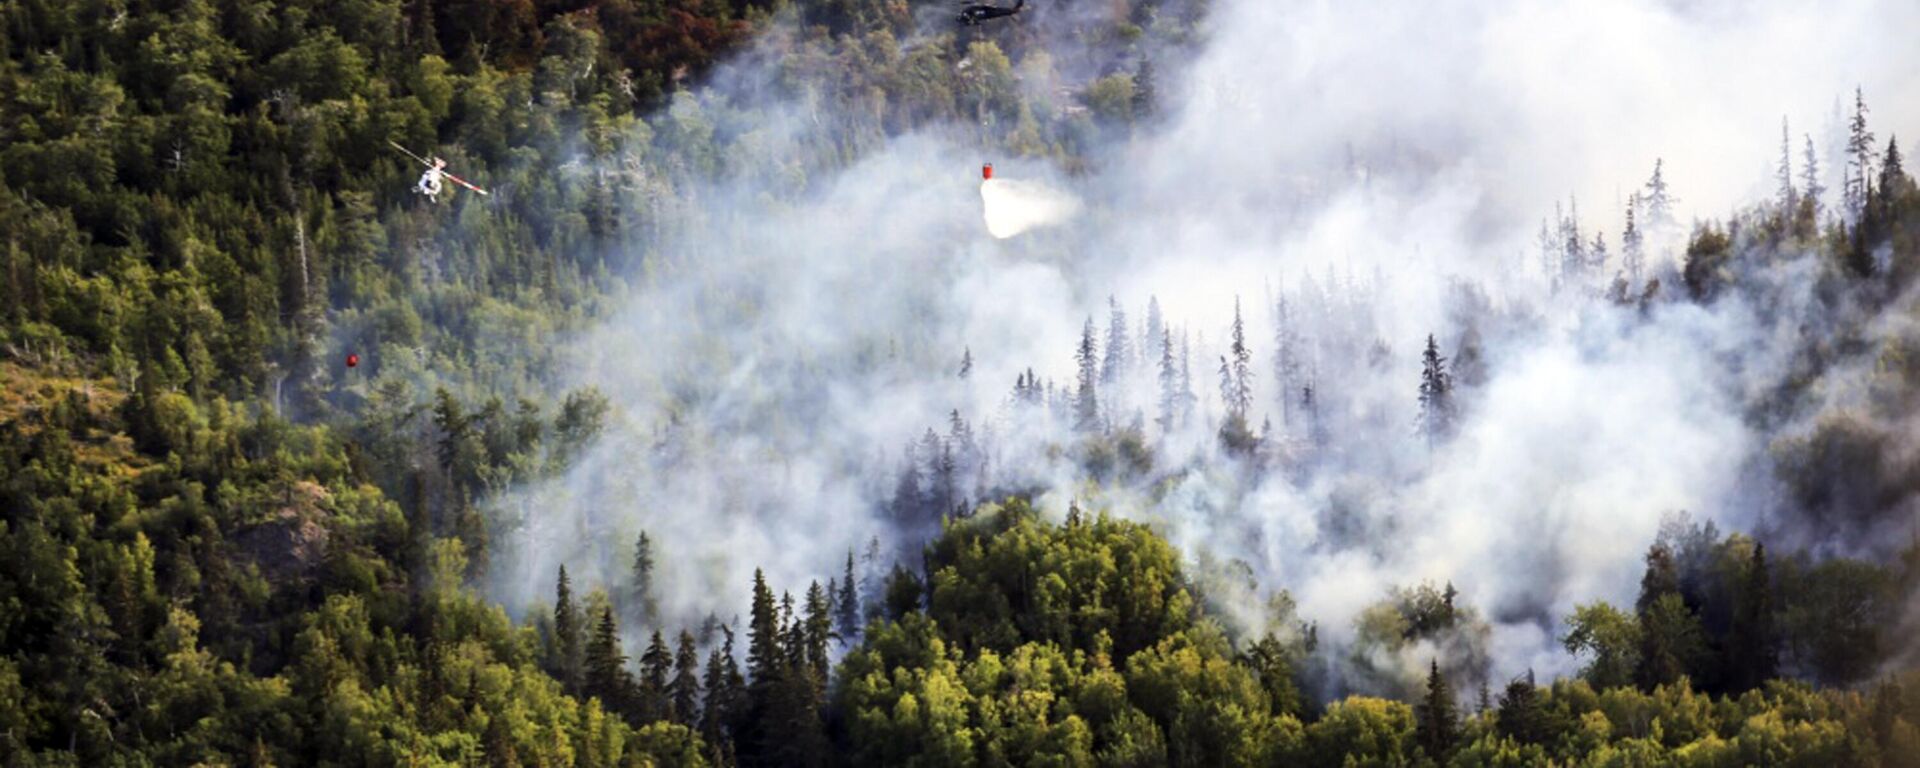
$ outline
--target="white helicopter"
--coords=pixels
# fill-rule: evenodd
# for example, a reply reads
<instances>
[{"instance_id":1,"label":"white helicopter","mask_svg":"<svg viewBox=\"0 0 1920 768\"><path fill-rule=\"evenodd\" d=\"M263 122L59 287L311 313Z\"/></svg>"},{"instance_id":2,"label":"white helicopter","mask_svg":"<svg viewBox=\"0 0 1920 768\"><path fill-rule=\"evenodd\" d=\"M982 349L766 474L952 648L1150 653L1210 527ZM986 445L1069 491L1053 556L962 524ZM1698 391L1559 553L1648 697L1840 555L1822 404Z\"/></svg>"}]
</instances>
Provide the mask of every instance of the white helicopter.
<instances>
[{"instance_id":1,"label":"white helicopter","mask_svg":"<svg viewBox=\"0 0 1920 768\"><path fill-rule=\"evenodd\" d=\"M425 158L412 152L393 141L389 141L390 146L424 165L426 169L412 191L425 195L432 201L437 202L438 196L443 189L442 179L448 180L484 196L489 195L488 191L446 171L446 162L440 157Z\"/></svg>"}]
</instances>

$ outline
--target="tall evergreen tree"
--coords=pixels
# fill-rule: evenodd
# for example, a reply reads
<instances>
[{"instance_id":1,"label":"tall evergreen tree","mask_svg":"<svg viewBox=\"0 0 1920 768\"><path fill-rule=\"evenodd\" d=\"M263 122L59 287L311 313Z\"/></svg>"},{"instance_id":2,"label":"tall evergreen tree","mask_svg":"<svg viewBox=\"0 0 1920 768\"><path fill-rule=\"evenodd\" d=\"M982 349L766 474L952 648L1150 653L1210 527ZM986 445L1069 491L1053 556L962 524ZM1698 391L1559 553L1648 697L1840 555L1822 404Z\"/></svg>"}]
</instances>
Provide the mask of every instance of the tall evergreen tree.
<instances>
[{"instance_id":1,"label":"tall evergreen tree","mask_svg":"<svg viewBox=\"0 0 1920 768\"><path fill-rule=\"evenodd\" d=\"M1236 295L1233 321L1231 326L1229 354L1231 365L1228 377L1230 384L1226 405L1230 412L1244 420L1250 411L1252 403L1252 354L1246 342L1244 323L1241 312L1240 299Z\"/></svg>"},{"instance_id":2,"label":"tall evergreen tree","mask_svg":"<svg viewBox=\"0 0 1920 768\"><path fill-rule=\"evenodd\" d=\"M1562 262L1560 266L1560 277L1563 284L1580 283L1587 263L1587 245L1581 233L1578 217L1577 200L1570 199L1568 216L1561 222L1560 234L1563 244L1561 250Z\"/></svg>"},{"instance_id":3,"label":"tall evergreen tree","mask_svg":"<svg viewBox=\"0 0 1920 768\"><path fill-rule=\"evenodd\" d=\"M626 666L626 657L621 649L617 623L610 605L602 607L593 633L585 648L583 691L587 696L599 698L609 711L632 715L631 691L633 687L632 677Z\"/></svg>"},{"instance_id":4,"label":"tall evergreen tree","mask_svg":"<svg viewBox=\"0 0 1920 768\"><path fill-rule=\"evenodd\" d=\"M1907 189L1911 182L1904 172L1904 161L1898 146L1897 137L1891 135L1882 160L1878 187L1883 200L1890 205Z\"/></svg>"},{"instance_id":5,"label":"tall evergreen tree","mask_svg":"<svg viewBox=\"0 0 1920 768\"><path fill-rule=\"evenodd\" d=\"M1664 178L1663 159L1657 157L1655 169L1644 188L1645 192L1641 197L1641 201L1645 208L1645 226L1654 229L1656 234L1675 224L1671 208L1680 201L1672 196L1668 184Z\"/></svg>"},{"instance_id":6,"label":"tall evergreen tree","mask_svg":"<svg viewBox=\"0 0 1920 768\"><path fill-rule=\"evenodd\" d=\"M1866 117L1869 110L1864 103L1863 91L1856 87L1856 101L1854 111L1849 123L1849 136L1846 147L1847 157L1849 165L1843 189L1843 197L1849 214L1857 220L1862 215L1871 196L1874 176L1875 135L1869 130Z\"/></svg>"},{"instance_id":7,"label":"tall evergreen tree","mask_svg":"<svg viewBox=\"0 0 1920 768\"><path fill-rule=\"evenodd\" d=\"M756 569L753 580L750 614L747 675L756 686L777 676L783 664L782 635L777 606L760 569Z\"/></svg>"},{"instance_id":8,"label":"tall evergreen tree","mask_svg":"<svg viewBox=\"0 0 1920 768\"><path fill-rule=\"evenodd\" d=\"M661 632L656 629L651 634L650 641L640 660L642 673L639 682L636 706L641 722L646 723L664 719L674 720L678 717L670 708L669 682L674 660Z\"/></svg>"},{"instance_id":9,"label":"tall evergreen tree","mask_svg":"<svg viewBox=\"0 0 1920 768\"><path fill-rule=\"evenodd\" d=\"M671 718L674 722L695 728L701 721L699 707L701 687L700 672L700 662L693 634L683 629L678 636L674 662L674 674L667 687Z\"/></svg>"},{"instance_id":10,"label":"tall evergreen tree","mask_svg":"<svg viewBox=\"0 0 1920 768\"><path fill-rule=\"evenodd\" d=\"M1190 347L1187 334L1183 329L1180 351L1180 420L1182 425L1191 424L1193 411L1198 399L1193 389L1191 371L1189 364L1190 358Z\"/></svg>"},{"instance_id":11,"label":"tall evergreen tree","mask_svg":"<svg viewBox=\"0 0 1920 768\"><path fill-rule=\"evenodd\" d=\"M1800 191L1802 208L1810 210L1809 223L1817 223L1822 206L1822 197L1826 189L1821 182L1818 153L1810 134L1803 134L1804 142Z\"/></svg>"},{"instance_id":12,"label":"tall evergreen tree","mask_svg":"<svg viewBox=\"0 0 1920 768\"><path fill-rule=\"evenodd\" d=\"M931 496L938 515L957 515L960 510L958 467L952 444L934 437L934 453L937 457L932 467L932 484Z\"/></svg>"},{"instance_id":13,"label":"tall evergreen tree","mask_svg":"<svg viewBox=\"0 0 1920 768\"><path fill-rule=\"evenodd\" d=\"M1452 690L1434 658L1430 663L1430 673L1425 697L1417 708L1418 719L1416 741L1432 760L1444 763L1459 738L1459 717Z\"/></svg>"},{"instance_id":14,"label":"tall evergreen tree","mask_svg":"<svg viewBox=\"0 0 1920 768\"><path fill-rule=\"evenodd\" d=\"M641 531L636 541L632 567L632 603L637 613L636 620L644 625L651 624L658 621L658 606L654 578L655 564L652 543L647 532Z\"/></svg>"},{"instance_id":15,"label":"tall evergreen tree","mask_svg":"<svg viewBox=\"0 0 1920 768\"><path fill-rule=\"evenodd\" d=\"M855 567L853 551L849 549L846 558L844 572L834 602L836 613L836 632L843 645L850 647L857 642L860 629L861 610L859 592L856 586Z\"/></svg>"},{"instance_id":16,"label":"tall evergreen tree","mask_svg":"<svg viewBox=\"0 0 1920 768\"><path fill-rule=\"evenodd\" d=\"M831 746L826 742L820 712L824 697L826 666L826 641L830 625L824 590L815 581L810 587L798 612L791 594L783 594L781 604L781 624L784 631L782 668L776 679L763 689L765 698L755 707L761 724L753 763L783 766L819 766L825 764Z\"/></svg>"},{"instance_id":17,"label":"tall evergreen tree","mask_svg":"<svg viewBox=\"0 0 1920 768\"><path fill-rule=\"evenodd\" d=\"M1280 406L1282 427L1293 428L1295 406L1293 400L1297 392L1303 367L1300 335L1289 304L1284 295L1276 299L1273 311L1275 326L1274 341L1275 347L1273 368L1277 398Z\"/></svg>"},{"instance_id":18,"label":"tall evergreen tree","mask_svg":"<svg viewBox=\"0 0 1920 768\"><path fill-rule=\"evenodd\" d=\"M804 606L801 623L801 634L803 642L803 661L820 686L824 686L829 670L829 643L833 635L833 617L828 592L816 581L811 583L804 599Z\"/></svg>"},{"instance_id":19,"label":"tall evergreen tree","mask_svg":"<svg viewBox=\"0 0 1920 768\"><path fill-rule=\"evenodd\" d=\"M1169 331L1156 296L1150 296L1146 313L1144 334L1141 343L1141 359L1144 365L1159 361L1164 355L1164 348Z\"/></svg>"},{"instance_id":20,"label":"tall evergreen tree","mask_svg":"<svg viewBox=\"0 0 1920 768\"><path fill-rule=\"evenodd\" d=\"M896 522L906 525L920 524L925 502L920 465L914 441L908 441L904 447L902 461L890 508Z\"/></svg>"},{"instance_id":21,"label":"tall evergreen tree","mask_svg":"<svg viewBox=\"0 0 1920 768\"><path fill-rule=\"evenodd\" d=\"M1772 584L1763 544L1757 542L1737 590L1735 608L1727 637L1728 661L1728 679L1733 692L1741 692L1758 687L1778 675L1778 641L1773 620Z\"/></svg>"},{"instance_id":22,"label":"tall evergreen tree","mask_svg":"<svg viewBox=\"0 0 1920 768\"><path fill-rule=\"evenodd\" d=\"M744 712L736 732L736 746L743 765L782 765L777 756L782 749L781 741L794 735L784 695L788 690L793 671L792 603L790 593L777 604L760 571L756 569L750 614L748 662Z\"/></svg>"},{"instance_id":23,"label":"tall evergreen tree","mask_svg":"<svg viewBox=\"0 0 1920 768\"><path fill-rule=\"evenodd\" d=\"M1419 428L1430 449L1450 434L1454 412L1454 405L1452 401L1452 380L1446 368L1446 359L1440 355L1434 336L1430 334L1422 357L1423 367L1419 389Z\"/></svg>"},{"instance_id":24,"label":"tall evergreen tree","mask_svg":"<svg viewBox=\"0 0 1920 768\"><path fill-rule=\"evenodd\" d=\"M801 610L796 617L790 594L783 597L783 613L787 627L785 669L769 692L771 697L766 703L763 740L758 751L758 762L768 765L809 767L826 765L831 748L826 739L820 711L824 703L826 676L826 639L829 623L824 590L815 581L810 587Z\"/></svg>"},{"instance_id":25,"label":"tall evergreen tree","mask_svg":"<svg viewBox=\"0 0 1920 768\"><path fill-rule=\"evenodd\" d=\"M1110 313L1107 338L1102 360L1100 381L1109 391L1109 408L1118 409L1121 404L1114 402L1116 385L1124 378L1131 360L1130 353L1129 330L1124 310L1114 297L1109 296Z\"/></svg>"},{"instance_id":26,"label":"tall evergreen tree","mask_svg":"<svg viewBox=\"0 0 1920 768\"><path fill-rule=\"evenodd\" d=\"M1163 325L1158 346L1160 353L1158 368L1159 396L1157 424L1163 435L1171 433L1175 427L1181 399L1179 388L1180 372L1175 363L1170 331Z\"/></svg>"},{"instance_id":27,"label":"tall evergreen tree","mask_svg":"<svg viewBox=\"0 0 1920 768\"><path fill-rule=\"evenodd\" d=\"M1644 249L1644 237L1637 224L1636 210L1639 206L1639 197L1637 192L1630 195L1625 214L1625 224L1622 234L1622 270L1630 285L1637 285L1640 281L1645 262Z\"/></svg>"},{"instance_id":28,"label":"tall evergreen tree","mask_svg":"<svg viewBox=\"0 0 1920 768\"><path fill-rule=\"evenodd\" d=\"M558 678L569 693L578 693L580 689L584 647L582 629L584 622L582 611L574 602L569 577L563 564L559 569L553 621L554 627L554 668Z\"/></svg>"},{"instance_id":29,"label":"tall evergreen tree","mask_svg":"<svg viewBox=\"0 0 1920 768\"><path fill-rule=\"evenodd\" d=\"M965 380L969 378L973 369L973 360L969 347L963 348L963 355L958 372L958 378Z\"/></svg>"},{"instance_id":30,"label":"tall evergreen tree","mask_svg":"<svg viewBox=\"0 0 1920 768\"><path fill-rule=\"evenodd\" d=\"M1089 316L1083 328L1083 333L1074 357L1078 366L1077 388L1073 405L1073 425L1075 430L1084 433L1099 431L1100 417L1099 403L1096 389L1098 380L1098 353L1094 336L1094 324Z\"/></svg>"},{"instance_id":31,"label":"tall evergreen tree","mask_svg":"<svg viewBox=\"0 0 1920 768\"><path fill-rule=\"evenodd\" d=\"M1798 194L1795 188L1791 157L1792 151L1788 119L1783 116L1781 126L1781 140L1779 160L1776 172L1776 194L1781 220L1790 220L1798 209Z\"/></svg>"},{"instance_id":32,"label":"tall evergreen tree","mask_svg":"<svg viewBox=\"0 0 1920 768\"><path fill-rule=\"evenodd\" d=\"M734 633L731 627L720 625L722 637L720 647L710 651L702 681L706 694L700 720L700 731L704 739L711 745L731 744L744 716L744 681L734 656Z\"/></svg>"}]
</instances>

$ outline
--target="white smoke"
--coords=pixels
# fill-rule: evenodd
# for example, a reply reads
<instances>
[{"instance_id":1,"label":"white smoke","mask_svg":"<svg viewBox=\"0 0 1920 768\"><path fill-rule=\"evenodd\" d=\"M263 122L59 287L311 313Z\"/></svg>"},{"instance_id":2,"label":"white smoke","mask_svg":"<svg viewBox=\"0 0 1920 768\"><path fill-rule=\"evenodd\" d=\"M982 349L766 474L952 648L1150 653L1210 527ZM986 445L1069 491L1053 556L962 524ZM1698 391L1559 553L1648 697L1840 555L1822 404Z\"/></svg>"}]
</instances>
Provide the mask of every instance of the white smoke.
<instances>
[{"instance_id":1,"label":"white smoke","mask_svg":"<svg viewBox=\"0 0 1920 768\"><path fill-rule=\"evenodd\" d=\"M1354 616L1393 586L1450 580L1493 621L1494 676L1570 670L1553 623L1579 600L1631 601L1642 556L1664 513L1684 509L1734 530L1754 526L1769 494L1764 441L1741 417L1746 396L1782 370L1777 341L1803 318L1742 302L1660 306L1641 318L1573 290L1550 295L1535 265L1533 234L1561 198L1577 199L1583 227L1616 238L1625 201L1663 156L1683 221L1650 249L1668 292L1678 289L1669 263L1687 218L1718 216L1769 193L1781 114L1830 147L1830 108L1860 83L1880 125L1907 126L1920 116L1920 68L1908 37L1920 24L1920 5L1904 2L1446 2L1421 6L1221 0L1191 67L1161 66L1163 123L1092 148L1094 171L1053 188L997 179L981 186L986 233L968 192L979 151L973 126L936 127L885 141L797 192L783 157L826 144L813 100L782 101L748 88L681 101L653 122L710 126L743 106L760 110L732 149L751 155L719 180L686 183L693 210L677 213L623 312L572 346L578 380L610 394L620 415L607 437L566 477L505 492L491 503L517 521L501 539L494 594L516 609L549 597L559 562L588 584L620 582L638 530L655 539L670 620L738 612L756 566L780 589L837 576L846 553L872 538L911 544L885 509L905 446L955 411L995 441L984 471L994 488L1029 487L1054 515L1071 500L1156 522L1189 554L1243 559L1267 589L1289 588L1333 648L1352 640ZM1140 324L1149 295L1190 344L1198 423L1165 436L1152 426L1155 382L1146 359L1104 394L1115 425L1142 411L1156 448L1155 484L1095 489L1079 471L1070 436L1055 420L1007 405L1014 378L1030 368L1059 387L1073 383L1072 349L1088 316L1104 335L1110 295ZM1294 440L1269 373L1271 294L1307 303L1333 446L1311 472L1250 476L1221 464L1212 434L1220 407L1214 373L1237 297L1248 326L1259 390L1251 421L1276 420L1281 439ZM1431 453L1412 434L1419 348L1431 333L1453 357L1470 327L1484 340L1485 381L1470 397L1456 440ZM751 57L721 81L744 82L778 51ZM1459 285L1478 286L1477 309L1459 310ZM963 349L972 351L971 376L957 376ZM1841 165L1825 157L1830 190Z\"/></svg>"}]
</instances>

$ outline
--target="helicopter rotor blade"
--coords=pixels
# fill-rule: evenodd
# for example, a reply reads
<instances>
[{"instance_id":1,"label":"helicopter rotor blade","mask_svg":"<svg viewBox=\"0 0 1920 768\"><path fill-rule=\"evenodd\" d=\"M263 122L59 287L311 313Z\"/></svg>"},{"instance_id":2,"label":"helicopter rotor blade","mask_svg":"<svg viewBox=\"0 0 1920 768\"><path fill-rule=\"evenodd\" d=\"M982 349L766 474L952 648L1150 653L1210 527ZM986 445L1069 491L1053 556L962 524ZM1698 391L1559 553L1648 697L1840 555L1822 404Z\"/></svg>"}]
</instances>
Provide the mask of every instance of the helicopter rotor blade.
<instances>
[{"instance_id":1,"label":"helicopter rotor blade","mask_svg":"<svg viewBox=\"0 0 1920 768\"><path fill-rule=\"evenodd\" d=\"M396 142L389 140L389 145L425 166L431 167L431 163L422 157L410 151Z\"/></svg>"}]
</instances>

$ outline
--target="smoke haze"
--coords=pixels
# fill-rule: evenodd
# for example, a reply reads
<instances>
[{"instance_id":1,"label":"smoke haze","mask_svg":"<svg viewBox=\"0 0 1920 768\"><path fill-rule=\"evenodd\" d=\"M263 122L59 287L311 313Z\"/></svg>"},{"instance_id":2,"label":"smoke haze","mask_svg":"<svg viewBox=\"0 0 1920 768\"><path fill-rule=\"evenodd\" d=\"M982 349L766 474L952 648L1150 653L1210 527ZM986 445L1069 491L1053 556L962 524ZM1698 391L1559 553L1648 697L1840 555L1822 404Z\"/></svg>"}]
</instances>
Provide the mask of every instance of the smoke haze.
<instances>
[{"instance_id":1,"label":"smoke haze","mask_svg":"<svg viewBox=\"0 0 1920 768\"><path fill-rule=\"evenodd\" d=\"M956 411L979 447L959 458L966 500L1022 489L1055 516L1070 503L1154 522L1192 558L1247 563L1266 597L1284 587L1319 631L1339 689L1388 690L1422 667L1431 649L1408 648L1356 665L1357 617L1394 587L1451 581L1488 622L1492 677L1573 671L1555 636L1575 602L1632 603L1645 550L1669 512L1848 552L1867 546L1878 523L1844 537L1806 521L1774 475L1769 447L1830 408L1821 402L1756 420L1755 404L1796 365L1792 346L1824 324L1811 308L1811 257L1781 253L1749 292L1704 306L1679 301L1626 312L1599 297L1616 266L1586 283L1551 290L1535 237L1560 206L1616 243L1627 201L1663 157L1678 222L1650 232L1647 273L1671 290L1688 223L1769 197L1782 115L1820 147L1829 190L1839 186L1839 102L1859 83L1880 127L1918 123L1920 5L1904 2L1446 2L1419 6L1220 0L1190 54L1142 43L1159 68L1159 117L1138 130L1106 129L1087 170L1053 169L1041 158L990 157L975 126L933 126L878 142L844 165L810 160L837 124L811 102L763 86L789 39L778 33L652 122L657 150L685 151L684 138L755 108L752 130L730 132L725 170L691 181L700 211L668 211L625 310L569 347L577 382L597 386L616 403L615 424L567 475L490 499L511 520L494 573L494 595L519 610L550 598L561 561L586 585L621 583L641 529L656 541L663 611L672 623L740 612L754 567L779 589L825 580L871 540L912 566L929 520L902 520L894 503L898 474L930 429L946 437ZM1115 430L1139 420L1154 449L1152 466L1127 482L1091 477L1059 408L1014 402L1011 385L1030 368L1064 398L1076 377L1072 352L1088 319L1107 348L1111 297L1125 313L1130 356L1100 397ZM1270 420L1277 453L1311 456L1286 471L1256 471L1223 454L1214 436L1224 412L1215 373L1238 302L1254 357L1253 428ZM1455 439L1431 451L1414 433L1421 350L1431 333L1445 356L1473 362ZM1142 332L1150 297L1190 361L1195 417L1169 431L1156 426L1158 340ZM1276 315L1284 301L1321 409L1310 423L1293 410L1300 394L1275 382ZM1078 61L1077 39L1046 41L1055 61ZM1247 629L1272 619L1256 606L1228 610ZM1910 334L1911 318L1877 322L1875 334ZM985 160L1008 176L971 189ZM1910 525L1915 503L1907 497L1891 516ZM1841 365L1824 373L1838 382L1860 370Z\"/></svg>"}]
</instances>

